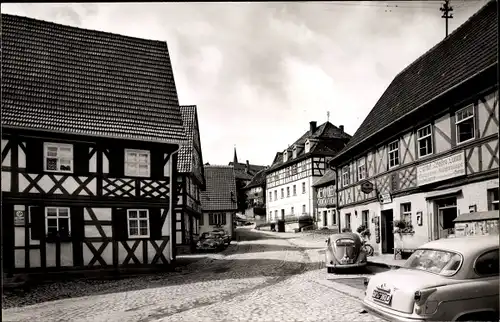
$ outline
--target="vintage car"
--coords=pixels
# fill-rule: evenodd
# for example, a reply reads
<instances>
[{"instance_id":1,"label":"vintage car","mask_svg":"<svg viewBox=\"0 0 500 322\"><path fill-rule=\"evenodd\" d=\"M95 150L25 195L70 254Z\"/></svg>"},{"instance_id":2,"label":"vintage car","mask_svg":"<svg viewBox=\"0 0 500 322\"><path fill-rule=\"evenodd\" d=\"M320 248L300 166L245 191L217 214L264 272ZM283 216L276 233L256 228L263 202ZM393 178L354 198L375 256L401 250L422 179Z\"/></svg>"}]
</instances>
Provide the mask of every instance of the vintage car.
<instances>
[{"instance_id":1,"label":"vintage car","mask_svg":"<svg viewBox=\"0 0 500 322\"><path fill-rule=\"evenodd\" d=\"M231 241L231 237L224 229L220 228L216 228L211 232L214 234L220 235L221 236L223 240L226 245L229 245Z\"/></svg>"},{"instance_id":2,"label":"vintage car","mask_svg":"<svg viewBox=\"0 0 500 322\"><path fill-rule=\"evenodd\" d=\"M218 251L223 249L225 245L224 241L221 235L219 234L215 234L206 232L202 234L201 234L200 238L196 245L197 250L203 251L204 250L211 250Z\"/></svg>"},{"instance_id":3,"label":"vintage car","mask_svg":"<svg viewBox=\"0 0 500 322\"><path fill-rule=\"evenodd\" d=\"M366 266L367 260L366 252L362 248L362 243L358 234L350 232L329 235L331 236L326 240L327 246L325 253L325 263L328 273L334 273L339 270L362 268Z\"/></svg>"},{"instance_id":4,"label":"vintage car","mask_svg":"<svg viewBox=\"0 0 500 322\"><path fill-rule=\"evenodd\" d=\"M363 304L365 310L382 316L391 321L499 321L499 235L490 236L467 237L442 239L430 242L420 247L412 254L401 268L377 274L365 280L366 289Z\"/></svg>"}]
</instances>

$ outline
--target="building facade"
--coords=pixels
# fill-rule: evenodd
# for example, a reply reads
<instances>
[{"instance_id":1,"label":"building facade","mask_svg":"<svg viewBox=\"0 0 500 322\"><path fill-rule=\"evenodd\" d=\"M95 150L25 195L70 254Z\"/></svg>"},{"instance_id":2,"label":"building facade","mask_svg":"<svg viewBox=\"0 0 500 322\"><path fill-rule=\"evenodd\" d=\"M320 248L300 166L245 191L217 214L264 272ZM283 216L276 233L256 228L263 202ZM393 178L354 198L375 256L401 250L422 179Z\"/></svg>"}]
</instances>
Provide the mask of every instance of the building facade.
<instances>
[{"instance_id":1,"label":"building facade","mask_svg":"<svg viewBox=\"0 0 500 322\"><path fill-rule=\"evenodd\" d=\"M171 202L176 196L172 186L176 179L177 152L185 137L166 43L71 27L28 18L2 14L2 226L3 270L11 275L92 269L115 270L141 268L164 269L174 260L175 235L171 231L173 206Z\"/></svg>"},{"instance_id":2,"label":"building facade","mask_svg":"<svg viewBox=\"0 0 500 322\"><path fill-rule=\"evenodd\" d=\"M258 220L265 219L266 215L266 168L256 173L252 179L244 188L245 193L246 197L246 207L245 214L246 218L257 218Z\"/></svg>"},{"instance_id":3,"label":"building facade","mask_svg":"<svg viewBox=\"0 0 500 322\"><path fill-rule=\"evenodd\" d=\"M175 228L177 249L179 254L191 252L195 250L195 241L199 232L199 221L202 215L201 202L201 192L205 186L203 162L199 126L196 106L193 105L189 106L180 106L180 110L182 115L184 128L188 139L187 144L180 148L177 166L179 175L177 178L177 195L178 197L175 208L176 220Z\"/></svg>"},{"instance_id":4,"label":"building facade","mask_svg":"<svg viewBox=\"0 0 500 322\"><path fill-rule=\"evenodd\" d=\"M200 228L199 233L209 232L218 227L222 227L226 232L234 238L234 218L238 209L237 202L235 172L233 166L211 165L205 165L204 169L206 184L206 188L202 193L202 205L203 215L199 223Z\"/></svg>"},{"instance_id":5,"label":"building facade","mask_svg":"<svg viewBox=\"0 0 500 322\"><path fill-rule=\"evenodd\" d=\"M274 222L281 219L287 221L286 230L299 228L299 219L308 222L314 221L315 207L315 201L313 184L323 176L328 166L328 161L342 149L350 139L350 135L344 132L343 126L337 127L327 121L318 127L316 122L310 122L310 129L283 152L277 153L272 165L266 172L266 202L267 221Z\"/></svg>"},{"instance_id":6,"label":"building facade","mask_svg":"<svg viewBox=\"0 0 500 322\"><path fill-rule=\"evenodd\" d=\"M339 230L339 222L337 212L337 197L336 174L336 170L329 169L325 172L324 176L313 184L315 197L315 203L317 223L318 228L326 227L326 228Z\"/></svg>"},{"instance_id":7,"label":"building facade","mask_svg":"<svg viewBox=\"0 0 500 322\"><path fill-rule=\"evenodd\" d=\"M377 252L394 253L410 252L427 241L447 237L454 234L454 219L462 213L498 209L498 145L498 131L497 38L496 2L492 1L446 38L400 73L383 94L344 150L332 160L331 167L336 168L339 181L338 197L341 222L355 230L361 225L367 225L371 232L371 242ZM439 59L445 54L446 60Z\"/></svg>"}]
</instances>

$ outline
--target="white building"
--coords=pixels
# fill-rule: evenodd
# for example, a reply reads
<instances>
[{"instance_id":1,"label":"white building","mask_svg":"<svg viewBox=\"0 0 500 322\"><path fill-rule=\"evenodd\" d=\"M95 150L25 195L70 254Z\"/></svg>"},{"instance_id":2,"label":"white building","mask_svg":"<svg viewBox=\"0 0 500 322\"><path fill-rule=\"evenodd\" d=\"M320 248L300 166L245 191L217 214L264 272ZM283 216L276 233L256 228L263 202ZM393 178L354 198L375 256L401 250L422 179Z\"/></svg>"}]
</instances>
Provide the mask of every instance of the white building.
<instances>
[{"instance_id":1,"label":"white building","mask_svg":"<svg viewBox=\"0 0 500 322\"><path fill-rule=\"evenodd\" d=\"M310 123L310 129L288 148L282 152L277 153L272 165L267 171L266 182L266 199L267 221L272 222L282 219L287 222L286 229L290 230L303 225L310 225L315 213L315 202L313 185L315 180L324 175L329 160L346 145L351 136L344 132L343 126L337 127L327 121L318 128L314 121Z\"/></svg>"}]
</instances>

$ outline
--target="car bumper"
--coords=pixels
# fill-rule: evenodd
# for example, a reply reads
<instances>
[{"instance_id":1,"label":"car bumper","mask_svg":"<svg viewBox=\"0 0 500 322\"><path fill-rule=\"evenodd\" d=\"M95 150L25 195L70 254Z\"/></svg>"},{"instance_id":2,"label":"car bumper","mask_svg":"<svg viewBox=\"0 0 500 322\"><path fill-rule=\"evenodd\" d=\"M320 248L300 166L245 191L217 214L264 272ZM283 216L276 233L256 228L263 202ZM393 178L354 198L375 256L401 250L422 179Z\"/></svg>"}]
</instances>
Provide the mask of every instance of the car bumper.
<instances>
[{"instance_id":1,"label":"car bumper","mask_svg":"<svg viewBox=\"0 0 500 322\"><path fill-rule=\"evenodd\" d=\"M429 321L424 318L415 318L402 315L397 312L386 310L381 309L370 302L366 300L363 300L362 305L365 310L370 313L374 315L376 315L388 320L388 321L409 322L418 322Z\"/></svg>"},{"instance_id":2,"label":"car bumper","mask_svg":"<svg viewBox=\"0 0 500 322\"><path fill-rule=\"evenodd\" d=\"M357 263L347 264L336 263L332 264L328 263L326 263L326 267L330 267L338 269L343 269L356 268L365 267L367 263L365 262L361 262Z\"/></svg>"}]
</instances>

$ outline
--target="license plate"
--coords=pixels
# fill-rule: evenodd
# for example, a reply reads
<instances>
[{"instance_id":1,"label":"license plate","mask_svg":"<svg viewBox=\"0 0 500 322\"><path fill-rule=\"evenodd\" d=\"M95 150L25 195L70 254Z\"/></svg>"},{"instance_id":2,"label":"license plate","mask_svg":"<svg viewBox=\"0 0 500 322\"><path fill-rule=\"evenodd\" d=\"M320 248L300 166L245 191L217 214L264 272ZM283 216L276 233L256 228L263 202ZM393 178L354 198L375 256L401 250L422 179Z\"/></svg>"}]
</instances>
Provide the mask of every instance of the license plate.
<instances>
[{"instance_id":1,"label":"license plate","mask_svg":"<svg viewBox=\"0 0 500 322\"><path fill-rule=\"evenodd\" d=\"M383 292L377 291L379 290L374 290L372 296L372 298L376 301L377 301L381 302L385 304L389 304L391 300L392 296L392 295Z\"/></svg>"}]
</instances>

